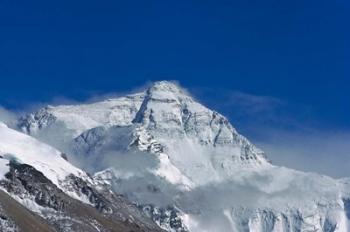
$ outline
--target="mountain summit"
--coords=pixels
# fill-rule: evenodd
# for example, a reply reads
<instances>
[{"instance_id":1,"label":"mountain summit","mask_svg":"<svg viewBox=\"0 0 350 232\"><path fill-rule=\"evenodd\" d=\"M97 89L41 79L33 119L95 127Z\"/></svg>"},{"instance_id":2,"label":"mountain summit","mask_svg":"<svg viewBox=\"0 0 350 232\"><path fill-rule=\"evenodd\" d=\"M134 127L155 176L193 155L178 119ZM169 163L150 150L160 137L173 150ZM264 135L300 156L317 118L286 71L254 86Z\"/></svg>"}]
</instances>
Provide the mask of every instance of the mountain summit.
<instances>
[{"instance_id":1,"label":"mountain summit","mask_svg":"<svg viewBox=\"0 0 350 232\"><path fill-rule=\"evenodd\" d=\"M226 118L218 113L207 108L196 101L185 90L174 83L166 81L161 81L155 83L144 92L90 104L79 105L51 106L42 109L20 120L19 125L20 129L68 153L81 154L83 158L85 153L97 149L96 144L108 143L104 138L112 136L107 134L114 133L118 130L123 130L122 134L125 150L135 146L141 151L148 151L159 154L167 166L180 168L178 178L186 179L188 183L203 183L213 179L218 179L231 175L237 165L242 167L255 166L269 166L264 154L236 131ZM94 154L89 154L90 159ZM169 176L163 172L163 176Z\"/></svg>"},{"instance_id":2,"label":"mountain summit","mask_svg":"<svg viewBox=\"0 0 350 232\"><path fill-rule=\"evenodd\" d=\"M275 166L268 161L264 153L236 131L227 118L197 102L186 90L171 82L161 81L155 83L144 91L126 96L93 103L74 105L50 106L41 109L19 120L17 128L65 152L73 163L94 174L94 181L100 189L107 189L122 194L132 201L159 225L169 231L252 231L257 232L278 231L347 231L349 198L348 184L331 178Z\"/></svg>"}]
</instances>

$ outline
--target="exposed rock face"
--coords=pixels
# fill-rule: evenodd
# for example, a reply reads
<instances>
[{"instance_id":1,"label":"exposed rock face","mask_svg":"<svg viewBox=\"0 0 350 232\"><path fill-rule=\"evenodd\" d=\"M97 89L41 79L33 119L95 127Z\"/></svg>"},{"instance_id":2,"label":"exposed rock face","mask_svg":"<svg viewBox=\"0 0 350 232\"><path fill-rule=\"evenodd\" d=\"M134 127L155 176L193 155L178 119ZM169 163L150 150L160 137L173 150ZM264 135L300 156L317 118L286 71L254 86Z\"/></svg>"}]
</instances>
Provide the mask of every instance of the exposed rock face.
<instances>
[{"instance_id":1,"label":"exposed rock face","mask_svg":"<svg viewBox=\"0 0 350 232\"><path fill-rule=\"evenodd\" d=\"M38 215L32 212L15 200L8 194L2 190L0 190L0 231L5 232L25 232L29 231L38 232L53 232L57 230L50 226L48 222Z\"/></svg>"},{"instance_id":2,"label":"exposed rock face","mask_svg":"<svg viewBox=\"0 0 350 232\"><path fill-rule=\"evenodd\" d=\"M147 215L160 226L168 231L187 232L189 231L183 223L181 217L181 212L177 209L173 207L170 206L165 208L158 208L153 205L141 205L140 208Z\"/></svg>"},{"instance_id":3,"label":"exposed rock face","mask_svg":"<svg viewBox=\"0 0 350 232\"><path fill-rule=\"evenodd\" d=\"M94 173L93 180L94 186L106 196L113 196L112 191L120 193L136 204L160 226L169 231L251 231L255 232L282 231L316 231L331 232L348 230L350 184L347 180L339 181L325 176L297 171L272 165L263 152L238 133L225 117L201 105L183 89L170 82L162 81L155 84L143 92L128 96L90 104L50 107L44 108L20 120L18 126L25 132L61 149L68 154L68 159ZM82 192L90 192L87 188Z\"/></svg>"},{"instance_id":4,"label":"exposed rock face","mask_svg":"<svg viewBox=\"0 0 350 232\"><path fill-rule=\"evenodd\" d=\"M90 206L70 197L56 186L42 174L29 165L23 164L19 164L10 162L10 171L6 175L6 179L2 180L0 184L3 189L12 196L21 201L31 201L30 206L28 202L26 206L30 208L36 205L38 215L42 217L40 222L47 226L50 231L161 231L157 226L152 224L148 219L139 213L134 214L137 211L135 207L127 203L121 197L117 200L111 201L94 189L81 179L74 176L69 176L68 184L78 192L86 196L90 202ZM16 224L11 221L7 221L9 225ZM4 215L4 220L8 217ZM45 222L42 218L46 219Z\"/></svg>"}]
</instances>

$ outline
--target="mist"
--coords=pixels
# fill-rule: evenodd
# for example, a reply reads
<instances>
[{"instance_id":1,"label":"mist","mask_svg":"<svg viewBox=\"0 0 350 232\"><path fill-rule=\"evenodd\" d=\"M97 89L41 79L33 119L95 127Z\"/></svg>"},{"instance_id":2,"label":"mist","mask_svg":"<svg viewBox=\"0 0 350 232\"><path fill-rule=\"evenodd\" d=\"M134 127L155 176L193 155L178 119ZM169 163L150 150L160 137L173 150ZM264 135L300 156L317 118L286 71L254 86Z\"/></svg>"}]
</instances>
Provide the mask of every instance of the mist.
<instances>
[{"instance_id":1,"label":"mist","mask_svg":"<svg viewBox=\"0 0 350 232\"><path fill-rule=\"evenodd\" d=\"M264 150L273 164L285 166L299 170L310 172L315 172L337 178L350 176L350 132L346 131L332 131L326 130L322 131L318 130L297 131L291 131L271 128L264 130L264 136L254 140L257 146Z\"/></svg>"},{"instance_id":2,"label":"mist","mask_svg":"<svg viewBox=\"0 0 350 232\"><path fill-rule=\"evenodd\" d=\"M217 93L212 89L203 89L200 91L196 91L206 102L208 106L227 116L232 124L238 131L266 153L267 157L274 164L308 172L314 172L336 178L345 177L350 177L350 130L336 125L336 121L325 123L317 120L320 118L313 107L299 102L294 102L284 99L280 99L273 96L259 95L233 90L222 90ZM204 97L207 95L214 97L212 98ZM223 104L216 104L220 102Z\"/></svg>"},{"instance_id":3,"label":"mist","mask_svg":"<svg viewBox=\"0 0 350 232\"><path fill-rule=\"evenodd\" d=\"M18 114L9 110L1 106L0 107L0 121L1 121L7 125L9 126L13 126L16 122L18 118Z\"/></svg>"}]
</instances>

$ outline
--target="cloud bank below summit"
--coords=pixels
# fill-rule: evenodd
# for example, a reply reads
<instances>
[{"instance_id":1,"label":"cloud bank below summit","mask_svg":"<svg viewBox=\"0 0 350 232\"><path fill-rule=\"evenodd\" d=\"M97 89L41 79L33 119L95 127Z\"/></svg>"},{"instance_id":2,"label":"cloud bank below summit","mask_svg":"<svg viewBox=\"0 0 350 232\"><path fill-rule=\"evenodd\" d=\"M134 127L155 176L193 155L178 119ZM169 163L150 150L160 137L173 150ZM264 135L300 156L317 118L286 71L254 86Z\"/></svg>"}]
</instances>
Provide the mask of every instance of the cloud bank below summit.
<instances>
[{"instance_id":1,"label":"cloud bank below summit","mask_svg":"<svg viewBox=\"0 0 350 232\"><path fill-rule=\"evenodd\" d=\"M266 152L267 156L274 164L288 167L304 171L316 172L322 174L328 175L336 178L350 176L350 132L335 130L314 128L307 123L298 118L293 115L286 113L285 108L289 103L277 98L269 96L263 96L255 95L238 91L219 91L215 99L210 99L214 90L201 92L191 89L192 92L201 94L195 94L195 98L209 106L214 104L214 100L220 99L220 101L215 102L216 110L228 117L233 125L244 135L259 147ZM57 97L52 100L51 105L86 103L114 97L119 96L126 93L109 93L105 94L95 94L86 101L81 102L63 97ZM27 110L22 110L14 112L6 109L0 105L0 120L11 126L13 125L17 118ZM33 103L32 106L26 107L26 109L33 109L33 105L37 105L41 107L44 104L39 104ZM142 89L140 87L131 91L132 92ZM300 106L301 111L305 109L305 106ZM204 100L204 95L208 95Z\"/></svg>"}]
</instances>

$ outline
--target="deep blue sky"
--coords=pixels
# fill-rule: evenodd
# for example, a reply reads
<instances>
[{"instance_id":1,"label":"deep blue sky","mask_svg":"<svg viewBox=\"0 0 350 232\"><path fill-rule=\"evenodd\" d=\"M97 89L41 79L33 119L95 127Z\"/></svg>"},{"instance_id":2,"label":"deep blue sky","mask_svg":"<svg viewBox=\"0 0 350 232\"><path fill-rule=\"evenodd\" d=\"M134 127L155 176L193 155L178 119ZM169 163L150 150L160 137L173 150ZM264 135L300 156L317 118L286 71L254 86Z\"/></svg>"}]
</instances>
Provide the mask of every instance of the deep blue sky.
<instances>
[{"instance_id":1,"label":"deep blue sky","mask_svg":"<svg viewBox=\"0 0 350 232\"><path fill-rule=\"evenodd\" d=\"M283 109L281 115L303 115L301 119L332 128L350 128L350 28L350 6L348 0L304 0L282 1L277 0L207 1L170 1L166 0L152 1L24 1L2 0L0 4L0 80L0 105L13 109L20 108L36 102L49 102L58 96L79 100L83 100L97 94L125 91L144 85L148 81L166 79L177 80L204 102L234 118L235 111L229 105L225 109L219 105L226 105L232 90L248 94L276 98L288 103Z\"/></svg>"}]
</instances>

